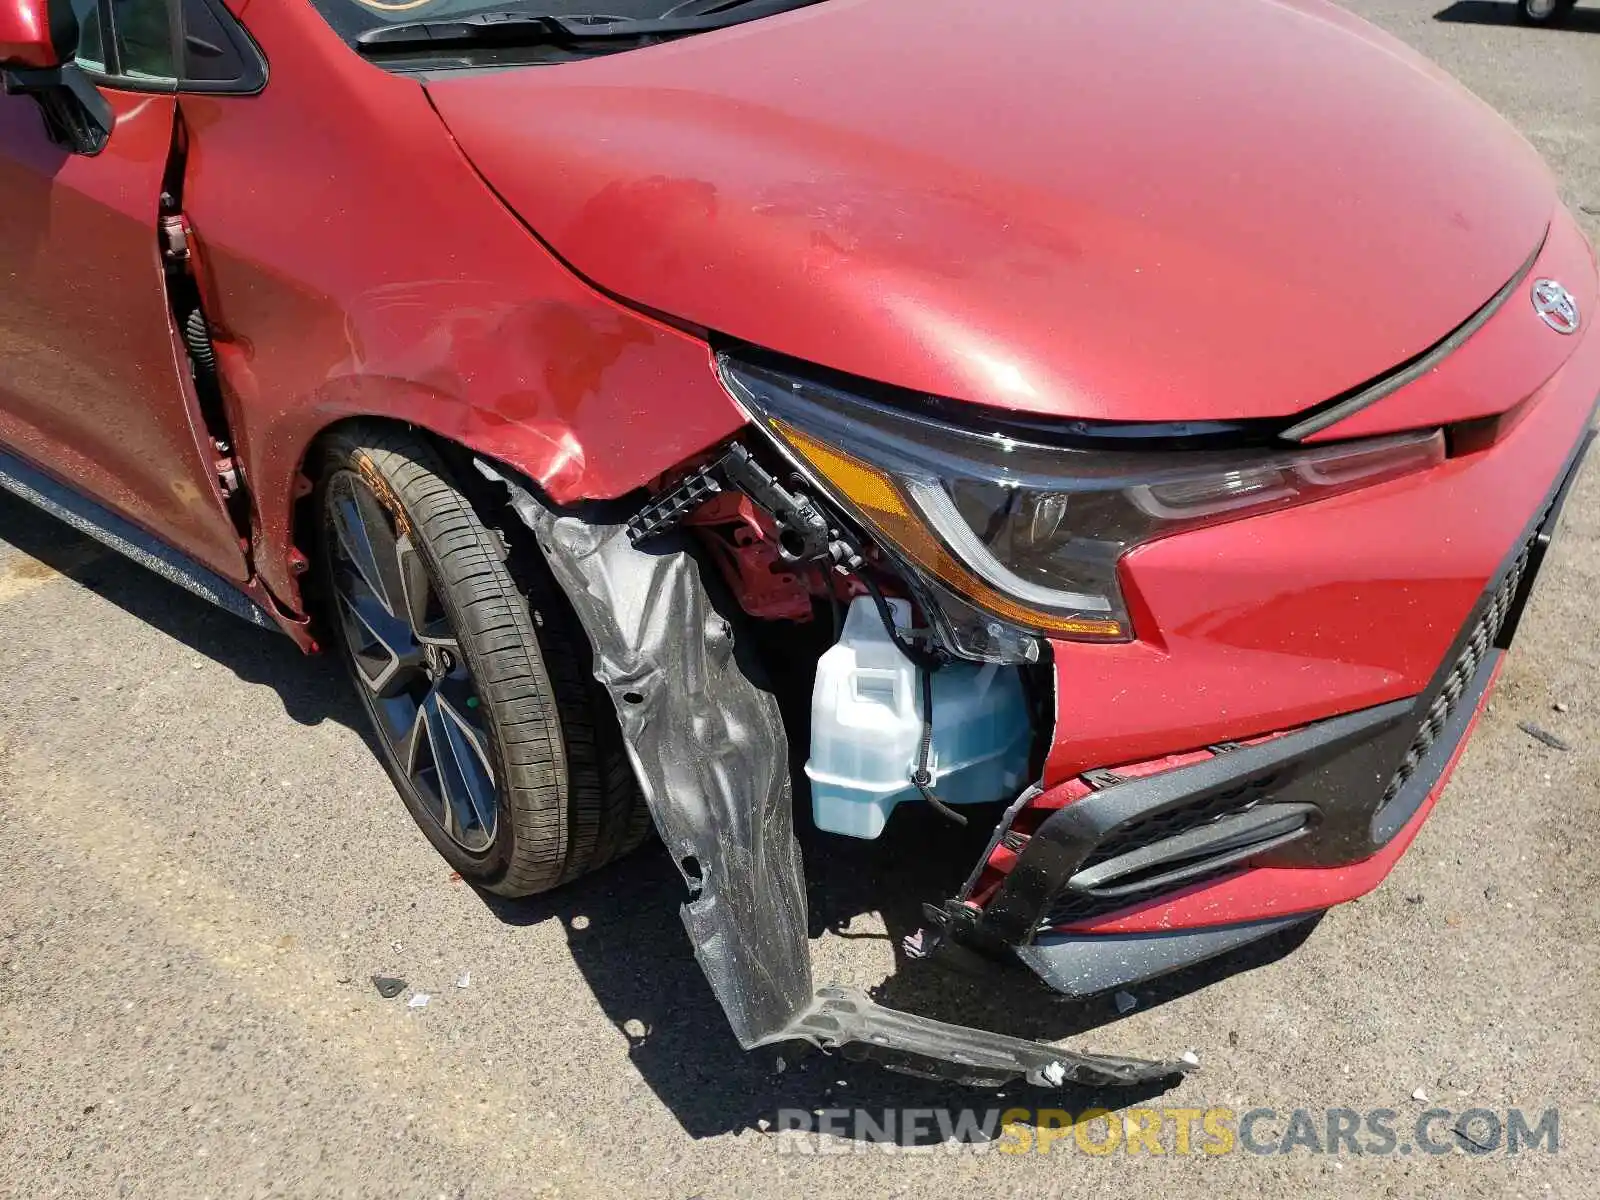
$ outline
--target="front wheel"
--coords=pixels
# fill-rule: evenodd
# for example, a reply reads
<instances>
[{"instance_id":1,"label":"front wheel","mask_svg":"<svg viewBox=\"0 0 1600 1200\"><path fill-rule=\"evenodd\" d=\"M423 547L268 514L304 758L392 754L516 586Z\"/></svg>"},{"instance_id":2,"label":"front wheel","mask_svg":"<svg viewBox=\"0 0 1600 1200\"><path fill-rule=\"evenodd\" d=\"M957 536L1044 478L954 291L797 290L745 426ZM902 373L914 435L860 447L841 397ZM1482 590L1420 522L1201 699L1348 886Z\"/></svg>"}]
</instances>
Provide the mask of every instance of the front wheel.
<instances>
[{"instance_id":1,"label":"front wheel","mask_svg":"<svg viewBox=\"0 0 1600 1200\"><path fill-rule=\"evenodd\" d=\"M591 675L588 641L535 549L513 563L506 536L488 526L427 441L383 426L355 426L337 432L323 444L316 496L327 623L373 726L381 759L417 823L446 860L468 881L500 895L525 896L566 882L637 846L650 825L608 699Z\"/></svg>"}]
</instances>

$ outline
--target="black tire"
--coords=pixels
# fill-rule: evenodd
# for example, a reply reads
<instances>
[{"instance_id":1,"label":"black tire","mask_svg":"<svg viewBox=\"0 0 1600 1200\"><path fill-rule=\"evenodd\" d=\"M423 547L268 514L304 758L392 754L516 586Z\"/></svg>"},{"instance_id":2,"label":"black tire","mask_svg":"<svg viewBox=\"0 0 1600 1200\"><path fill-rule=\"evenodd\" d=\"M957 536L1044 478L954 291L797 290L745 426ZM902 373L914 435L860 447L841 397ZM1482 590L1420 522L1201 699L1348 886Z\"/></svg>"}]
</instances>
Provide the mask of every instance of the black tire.
<instances>
[{"instance_id":1,"label":"black tire","mask_svg":"<svg viewBox=\"0 0 1600 1200\"><path fill-rule=\"evenodd\" d=\"M609 699L591 675L591 653L586 636L539 554L507 508L488 504L490 527L429 441L399 427L361 424L339 428L320 445L315 496L326 638L345 662L376 734L380 758L417 823L446 860L468 882L505 897L533 894L566 883L632 850L650 834L650 824ZM371 525L372 562L379 575L384 521L395 544L399 575L425 570L432 630L445 651L418 669L432 672L411 691L465 678L477 756L466 755L446 737L448 763L486 760L493 772L474 775L474 810L455 805L435 743L424 716L425 701L417 701L415 740L433 748L432 787L427 768L413 776L419 752L393 733L405 720L400 699L381 699L369 682L373 656L357 663L356 633L365 638L376 627L351 620L353 600L341 601L339 581L359 575L335 527L353 512ZM493 788L495 816L474 825L445 815L486 808L487 788ZM399 608L414 612L413 591L401 581ZM405 660L428 649L418 639ZM372 634L383 653L389 644ZM442 723L437 700L431 714Z\"/></svg>"},{"instance_id":2,"label":"black tire","mask_svg":"<svg viewBox=\"0 0 1600 1200\"><path fill-rule=\"evenodd\" d=\"M1518 20L1525 24L1536 26L1549 26L1559 23L1576 6L1576 0L1557 0L1552 7L1543 3L1535 5L1533 0L1518 0L1516 8Z\"/></svg>"}]
</instances>

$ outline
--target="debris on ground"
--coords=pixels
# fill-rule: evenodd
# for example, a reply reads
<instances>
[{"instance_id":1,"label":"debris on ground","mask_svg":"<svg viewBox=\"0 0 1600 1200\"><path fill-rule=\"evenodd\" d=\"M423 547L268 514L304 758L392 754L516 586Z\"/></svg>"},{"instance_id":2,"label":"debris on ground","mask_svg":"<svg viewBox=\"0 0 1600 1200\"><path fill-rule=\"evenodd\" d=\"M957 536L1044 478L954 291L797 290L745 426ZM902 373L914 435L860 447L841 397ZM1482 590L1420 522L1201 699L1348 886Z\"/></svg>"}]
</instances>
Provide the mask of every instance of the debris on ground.
<instances>
[{"instance_id":1,"label":"debris on ground","mask_svg":"<svg viewBox=\"0 0 1600 1200\"><path fill-rule=\"evenodd\" d=\"M1237 1030L1229 1030L1227 1037L1228 1043L1230 1047L1238 1047L1240 1039Z\"/></svg>"},{"instance_id":2,"label":"debris on ground","mask_svg":"<svg viewBox=\"0 0 1600 1200\"><path fill-rule=\"evenodd\" d=\"M1119 990L1115 992L1113 998L1115 1006L1119 1014L1125 1014L1133 1010L1138 1004L1137 998L1128 992Z\"/></svg>"},{"instance_id":3,"label":"debris on ground","mask_svg":"<svg viewBox=\"0 0 1600 1200\"><path fill-rule=\"evenodd\" d=\"M429 1003L431 999L431 995L427 993L416 993L410 997L407 1003L407 1007L413 1009L418 1009L426 1007Z\"/></svg>"},{"instance_id":4,"label":"debris on ground","mask_svg":"<svg viewBox=\"0 0 1600 1200\"><path fill-rule=\"evenodd\" d=\"M1191 1049L1183 1052L1180 1056L1180 1061L1190 1066L1199 1066L1200 1060L1196 1052Z\"/></svg>"},{"instance_id":5,"label":"debris on ground","mask_svg":"<svg viewBox=\"0 0 1600 1200\"><path fill-rule=\"evenodd\" d=\"M1406 903L1414 906L1422 904L1424 900L1424 894L1419 892L1411 895L1406 895L1404 899Z\"/></svg>"},{"instance_id":6,"label":"debris on ground","mask_svg":"<svg viewBox=\"0 0 1600 1200\"><path fill-rule=\"evenodd\" d=\"M1563 714L1569 712L1569 707L1565 702L1557 701L1552 704L1552 711Z\"/></svg>"},{"instance_id":7,"label":"debris on ground","mask_svg":"<svg viewBox=\"0 0 1600 1200\"><path fill-rule=\"evenodd\" d=\"M464 971L455 980L455 987L459 989L468 989L471 985L471 971Z\"/></svg>"},{"instance_id":8,"label":"debris on ground","mask_svg":"<svg viewBox=\"0 0 1600 1200\"><path fill-rule=\"evenodd\" d=\"M1419 1087L1412 1092L1412 1099L1424 1103L1428 1102L1428 1096L1423 1088Z\"/></svg>"},{"instance_id":9,"label":"debris on ground","mask_svg":"<svg viewBox=\"0 0 1600 1200\"><path fill-rule=\"evenodd\" d=\"M379 995L385 999L392 999L399 995L407 986L407 982L403 979L395 977L388 977L373 975L371 980Z\"/></svg>"},{"instance_id":10,"label":"debris on ground","mask_svg":"<svg viewBox=\"0 0 1600 1200\"><path fill-rule=\"evenodd\" d=\"M924 929L919 929L913 933L906 935L902 940L902 948L907 958L913 960L925 958L933 948L933 940Z\"/></svg>"},{"instance_id":11,"label":"debris on ground","mask_svg":"<svg viewBox=\"0 0 1600 1200\"><path fill-rule=\"evenodd\" d=\"M1494 1145L1472 1135L1468 1130L1466 1121L1464 1117L1452 1127L1453 1131L1459 1138L1475 1147L1480 1151L1490 1151L1494 1149ZM1495 1125L1496 1133L1499 1125Z\"/></svg>"},{"instance_id":12,"label":"debris on ground","mask_svg":"<svg viewBox=\"0 0 1600 1200\"><path fill-rule=\"evenodd\" d=\"M1566 741L1554 734L1531 722L1519 722L1519 728L1536 740L1554 749L1562 751L1570 751L1571 747Z\"/></svg>"},{"instance_id":13,"label":"debris on ground","mask_svg":"<svg viewBox=\"0 0 1600 1200\"><path fill-rule=\"evenodd\" d=\"M776 1057L775 1066L776 1073L784 1073L787 1068L787 1063L784 1057L780 1055Z\"/></svg>"}]
</instances>

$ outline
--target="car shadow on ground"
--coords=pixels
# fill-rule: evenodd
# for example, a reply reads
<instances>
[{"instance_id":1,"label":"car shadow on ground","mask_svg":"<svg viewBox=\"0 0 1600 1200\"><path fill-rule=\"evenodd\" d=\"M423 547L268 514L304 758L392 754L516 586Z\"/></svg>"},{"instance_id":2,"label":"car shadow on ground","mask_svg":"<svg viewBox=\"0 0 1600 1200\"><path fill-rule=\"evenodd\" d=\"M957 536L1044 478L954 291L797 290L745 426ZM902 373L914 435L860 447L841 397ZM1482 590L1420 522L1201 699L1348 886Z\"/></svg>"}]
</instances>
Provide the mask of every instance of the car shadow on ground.
<instances>
[{"instance_id":1,"label":"car shadow on ground","mask_svg":"<svg viewBox=\"0 0 1600 1200\"><path fill-rule=\"evenodd\" d=\"M1506 0L1458 0L1433 15L1440 22L1491 25L1518 25L1516 5ZM1553 31L1589 33L1600 33L1600 7L1585 8L1581 5L1544 27Z\"/></svg>"},{"instance_id":2,"label":"car shadow on ground","mask_svg":"<svg viewBox=\"0 0 1600 1200\"><path fill-rule=\"evenodd\" d=\"M307 660L288 637L250 624L149 571L6 491L0 491L0 526L6 542L195 652L231 670L241 680L270 687L280 698L288 717L310 727L331 719L368 738L365 716L332 658Z\"/></svg>"},{"instance_id":3,"label":"car shadow on ground","mask_svg":"<svg viewBox=\"0 0 1600 1200\"><path fill-rule=\"evenodd\" d=\"M549 895L518 901L482 896L489 908L509 926L561 921L575 962L608 1017L628 1039L633 1067L691 1136L706 1137L752 1128L784 1128L795 1116L823 1109L879 1110L908 1108L1117 1110L1146 1102L1167 1089L1163 1084L1131 1088L1045 1090L1018 1083L995 1091L900 1075L800 1046L742 1051L691 952L678 910L687 896L682 880L663 848L654 843L625 862ZM1120 1018L1111 994L1074 1002L1055 995L1019 964L984 964L980 974L970 962L907 958L903 939L921 926L921 902L950 894L977 851L955 846L959 835L930 812L897 813L895 836L868 843L803 833L812 936L887 936L895 953L895 971L870 992L879 1003L910 1012L1023 1037L1053 1040L1083 1035ZM1309 936L1311 925L1136 988L1143 1011L1284 956ZM1177 1057L1188 1046L1149 1046L1151 1057ZM870 923L875 932L851 934L867 912L882 915ZM936 1125L922 1142L949 1140ZM1094 1050L1091 1036L1073 1045Z\"/></svg>"},{"instance_id":4,"label":"car shadow on ground","mask_svg":"<svg viewBox=\"0 0 1600 1200\"><path fill-rule=\"evenodd\" d=\"M784 1114L842 1107L873 1112L891 1108L1116 1110L1148 1100L1165 1088L1042 1090L1019 1084L995 1092L896 1074L797 1046L746 1053L738 1046L693 955L678 912L687 895L680 874L658 842L622 862L548 895L513 902L481 893L489 910L510 929L558 919L566 932L573 959L608 1017L629 1038L632 1065L689 1134L698 1137L783 1125ZM810 937L885 938L896 968L871 994L886 1006L1023 1037L1051 1040L1079 1036L1120 1018L1110 995L1072 1002L1053 994L1019 964L982 964L907 956L904 941L923 927L922 904L952 895L980 854L1000 810L971 809L969 826L957 827L926 808L899 809L883 837L873 843L822 834L812 829L802 799L795 816L806 864ZM11 495L0 492L0 525L7 543L245 680L274 689L291 719L308 726L335 719L373 744L358 702L331 662L306 659L287 638L247 624L117 555ZM1307 929L1251 946L1137 989L1144 1009L1284 956L1306 937ZM1152 1057L1176 1057L1186 1046L1148 1046ZM946 1140L935 1124L921 1140Z\"/></svg>"}]
</instances>

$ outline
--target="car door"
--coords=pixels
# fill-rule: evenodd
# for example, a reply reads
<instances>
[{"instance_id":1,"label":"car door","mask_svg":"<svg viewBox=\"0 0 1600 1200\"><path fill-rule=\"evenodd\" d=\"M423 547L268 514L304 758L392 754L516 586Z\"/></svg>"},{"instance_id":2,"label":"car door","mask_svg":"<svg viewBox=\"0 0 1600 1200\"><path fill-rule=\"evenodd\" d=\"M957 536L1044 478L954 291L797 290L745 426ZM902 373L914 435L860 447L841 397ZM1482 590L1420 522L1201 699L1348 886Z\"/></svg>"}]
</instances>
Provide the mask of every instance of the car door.
<instances>
[{"instance_id":1,"label":"car door","mask_svg":"<svg viewBox=\"0 0 1600 1200\"><path fill-rule=\"evenodd\" d=\"M244 546L219 489L215 453L187 381L188 359L173 334L158 234L158 216L174 138L180 38L175 5L167 0L67 0L80 15L79 61L115 111L115 125L104 151L92 156L73 154L51 141L33 98L0 94L0 443L226 577L243 581L249 574Z\"/></svg>"}]
</instances>

